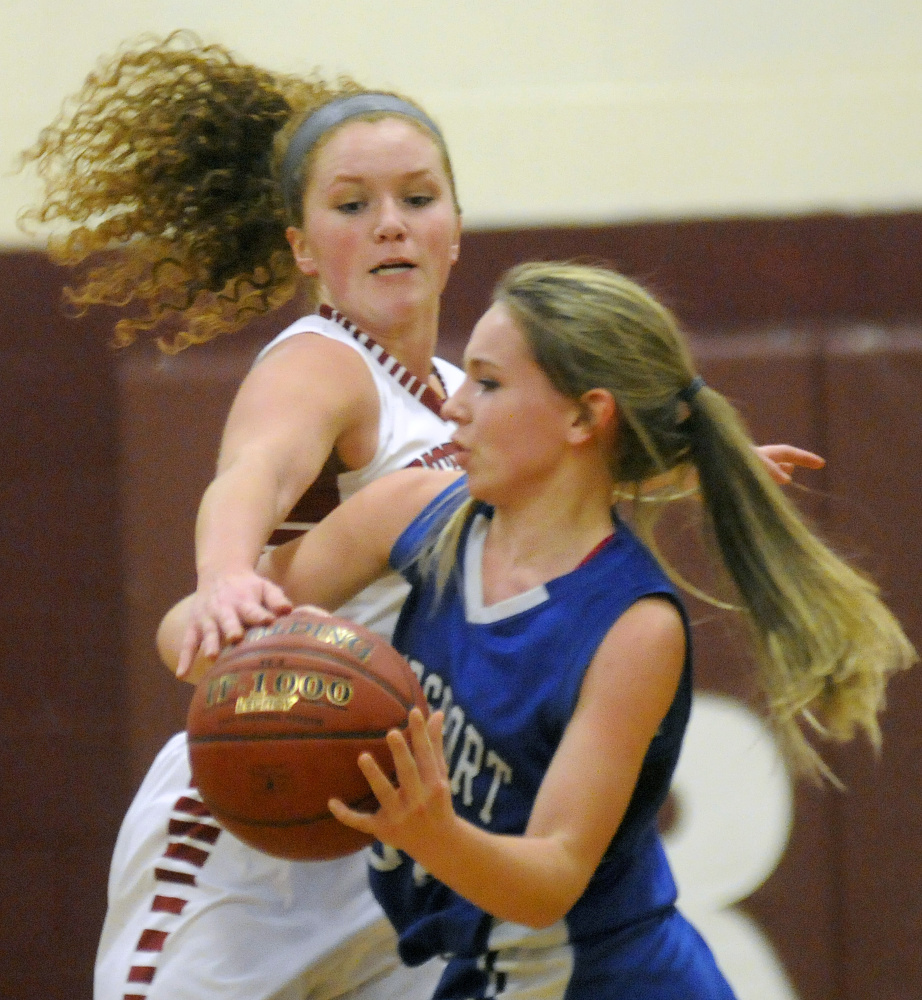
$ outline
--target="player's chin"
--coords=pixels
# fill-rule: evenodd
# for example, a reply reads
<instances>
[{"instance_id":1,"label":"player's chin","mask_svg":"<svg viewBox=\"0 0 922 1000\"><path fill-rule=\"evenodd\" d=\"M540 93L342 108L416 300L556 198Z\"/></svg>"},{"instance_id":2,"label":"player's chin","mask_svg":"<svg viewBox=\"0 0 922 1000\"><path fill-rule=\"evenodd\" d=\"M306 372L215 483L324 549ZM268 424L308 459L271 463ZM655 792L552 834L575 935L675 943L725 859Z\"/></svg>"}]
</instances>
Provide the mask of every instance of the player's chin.
<instances>
[{"instance_id":1,"label":"player's chin","mask_svg":"<svg viewBox=\"0 0 922 1000\"><path fill-rule=\"evenodd\" d=\"M468 453L466 464L462 465L466 473L467 484L470 495L476 499L491 503L490 499L496 491L496 477L492 476L486 468Z\"/></svg>"},{"instance_id":2,"label":"player's chin","mask_svg":"<svg viewBox=\"0 0 922 1000\"><path fill-rule=\"evenodd\" d=\"M484 475L468 474L467 483L468 492L471 498L494 508L502 507L520 500L522 496L522 490L518 483L511 483L506 479Z\"/></svg>"}]
</instances>

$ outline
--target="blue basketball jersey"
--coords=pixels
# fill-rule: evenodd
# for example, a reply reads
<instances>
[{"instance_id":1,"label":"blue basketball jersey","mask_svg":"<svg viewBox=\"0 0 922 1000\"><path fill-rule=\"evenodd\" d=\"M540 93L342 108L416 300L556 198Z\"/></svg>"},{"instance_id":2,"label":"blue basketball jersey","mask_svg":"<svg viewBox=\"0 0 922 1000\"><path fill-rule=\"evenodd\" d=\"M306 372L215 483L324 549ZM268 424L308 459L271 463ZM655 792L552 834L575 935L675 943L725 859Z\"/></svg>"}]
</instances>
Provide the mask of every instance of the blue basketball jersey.
<instances>
[{"instance_id":1,"label":"blue basketball jersey","mask_svg":"<svg viewBox=\"0 0 922 1000\"><path fill-rule=\"evenodd\" d=\"M614 536L584 564L536 589L490 606L483 605L481 579L482 549L492 511L480 504L462 534L456 568L441 596L414 561L440 523L467 498L463 480L436 499L406 530L392 550L391 564L405 574L413 586L398 623L393 643L414 665L431 708L445 711L444 740L455 810L467 820L493 833L522 834L541 782L576 706L584 674L602 640L622 613L639 599L659 595L677 604L688 636L688 621L674 587L651 554L617 517ZM637 929L673 919L676 888L656 829L657 814L667 795L691 705L691 660L689 651L675 698L649 748L628 810L586 891L558 928L539 932L499 922L430 876L400 851L376 845L371 874L374 892L399 932L402 958L415 965L436 954L455 956L438 997L503 995L496 985L485 982L501 939L531 948L562 945L574 966L566 975L568 983L578 979L581 942L585 956L598 951L598 941L637 941ZM701 939L683 922L680 937L693 936L706 964L713 962ZM565 994L609 996L596 979L594 987ZM732 996L715 970L719 988L701 996ZM637 996L698 996L677 992L637 992ZM593 977L606 964L593 957ZM665 950L676 951L671 938Z\"/></svg>"}]
</instances>

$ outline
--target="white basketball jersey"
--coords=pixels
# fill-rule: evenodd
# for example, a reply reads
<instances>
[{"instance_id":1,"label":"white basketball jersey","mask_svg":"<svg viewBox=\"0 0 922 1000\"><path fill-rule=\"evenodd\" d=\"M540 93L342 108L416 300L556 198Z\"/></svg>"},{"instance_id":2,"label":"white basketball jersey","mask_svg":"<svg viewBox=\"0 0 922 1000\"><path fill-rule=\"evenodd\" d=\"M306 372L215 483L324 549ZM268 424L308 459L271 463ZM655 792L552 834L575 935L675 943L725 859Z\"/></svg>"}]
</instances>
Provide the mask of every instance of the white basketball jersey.
<instances>
[{"instance_id":1,"label":"white basketball jersey","mask_svg":"<svg viewBox=\"0 0 922 1000\"><path fill-rule=\"evenodd\" d=\"M335 490L330 478L331 467L328 463L326 476L321 475L270 541L277 544L306 530L331 509L369 483L388 473L407 467L424 465L433 468L456 468L450 436L455 426L439 416L441 400L431 388L417 379L370 337L362 332L344 316L327 306L321 306L318 314L300 318L275 337L257 356L257 362L280 343L300 334L318 334L348 346L363 358L373 379L379 398L378 442L374 458L361 469L335 472ZM339 614L358 622L390 639L408 586L399 574L393 573L380 579L338 610ZM453 393L464 379L463 372L449 362L435 358L436 372L447 394Z\"/></svg>"}]
</instances>

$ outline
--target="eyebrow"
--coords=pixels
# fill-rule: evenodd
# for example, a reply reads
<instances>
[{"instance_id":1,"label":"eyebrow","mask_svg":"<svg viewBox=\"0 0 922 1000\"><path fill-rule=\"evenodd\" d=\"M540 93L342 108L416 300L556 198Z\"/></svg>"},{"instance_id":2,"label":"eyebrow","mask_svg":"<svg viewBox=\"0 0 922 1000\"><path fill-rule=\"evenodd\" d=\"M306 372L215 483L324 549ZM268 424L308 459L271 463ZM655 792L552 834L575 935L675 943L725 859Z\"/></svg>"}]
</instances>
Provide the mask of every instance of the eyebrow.
<instances>
[{"instance_id":1,"label":"eyebrow","mask_svg":"<svg viewBox=\"0 0 922 1000\"><path fill-rule=\"evenodd\" d=\"M465 354L463 357L463 363L465 371L470 371L476 369L485 369L501 370L501 366L496 362L480 356L471 357Z\"/></svg>"},{"instance_id":2,"label":"eyebrow","mask_svg":"<svg viewBox=\"0 0 922 1000\"><path fill-rule=\"evenodd\" d=\"M436 172L429 168L423 168L421 169L407 172L399 175L400 179L405 180L413 180L428 177L436 177ZM331 183L360 183L366 181L366 175L340 173L333 176Z\"/></svg>"}]
</instances>

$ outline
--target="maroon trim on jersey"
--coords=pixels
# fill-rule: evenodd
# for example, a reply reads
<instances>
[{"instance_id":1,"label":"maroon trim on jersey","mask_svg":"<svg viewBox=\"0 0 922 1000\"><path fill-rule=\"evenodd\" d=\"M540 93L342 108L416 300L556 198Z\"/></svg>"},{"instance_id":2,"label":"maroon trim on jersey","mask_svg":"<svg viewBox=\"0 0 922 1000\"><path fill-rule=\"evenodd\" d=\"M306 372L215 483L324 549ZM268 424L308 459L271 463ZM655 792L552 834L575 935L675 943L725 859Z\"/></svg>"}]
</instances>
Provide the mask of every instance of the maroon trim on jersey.
<instances>
[{"instance_id":1,"label":"maroon trim on jersey","mask_svg":"<svg viewBox=\"0 0 922 1000\"><path fill-rule=\"evenodd\" d=\"M287 516L284 523L273 531L268 541L269 546L278 546L301 536L306 528L298 526L317 523L339 505L338 475L349 470L334 451L328 458L321 472ZM321 304L316 313L327 320L335 323L358 342L385 370L406 391L441 419L441 406L443 401L433 389L410 373L372 338L361 330L345 316L328 305ZM412 461L408 467L423 466L436 469L457 468L451 457L458 449L453 443L446 442ZM447 389L437 369L433 366L433 371L447 397Z\"/></svg>"},{"instance_id":2,"label":"maroon trim on jersey","mask_svg":"<svg viewBox=\"0 0 922 1000\"><path fill-rule=\"evenodd\" d=\"M202 817L210 818L211 814L204 802L197 798L187 795L179 797L174 807L174 811Z\"/></svg>"},{"instance_id":3,"label":"maroon trim on jersey","mask_svg":"<svg viewBox=\"0 0 922 1000\"><path fill-rule=\"evenodd\" d=\"M584 566L588 562L604 548L605 548L614 537L614 533L612 533L595 546L579 563L577 568Z\"/></svg>"},{"instance_id":4,"label":"maroon trim on jersey","mask_svg":"<svg viewBox=\"0 0 922 1000\"><path fill-rule=\"evenodd\" d=\"M194 821L171 819L169 823L168 832L171 836L182 836L190 839L199 840L209 844L214 844L222 830L218 827Z\"/></svg>"},{"instance_id":5,"label":"maroon trim on jersey","mask_svg":"<svg viewBox=\"0 0 922 1000\"><path fill-rule=\"evenodd\" d=\"M168 843L161 857L162 867L154 867L154 877L157 882L171 884L178 887L175 891L182 892L179 886L198 887L197 877L193 873L174 869L166 866L176 861L202 868L210 856L210 850L219 838L222 831L194 788L190 788L178 797L167 825ZM161 892L154 895L150 910L150 926L143 929L135 946L134 963L130 968L127 977L127 984L140 983L151 984L156 974L158 958L184 910L189 899ZM145 1000L145 995L125 991L122 1000ZM188 839L204 845L200 847L189 844Z\"/></svg>"},{"instance_id":6,"label":"maroon trim on jersey","mask_svg":"<svg viewBox=\"0 0 922 1000\"><path fill-rule=\"evenodd\" d=\"M160 930L152 930L148 929L143 931L137 945L137 950L144 952L161 952L168 936L168 932Z\"/></svg>"},{"instance_id":7,"label":"maroon trim on jersey","mask_svg":"<svg viewBox=\"0 0 922 1000\"><path fill-rule=\"evenodd\" d=\"M165 852L164 857L182 861L192 864L198 867L202 867L209 857L210 852L193 846L188 844L178 843L171 843Z\"/></svg>"},{"instance_id":8,"label":"maroon trim on jersey","mask_svg":"<svg viewBox=\"0 0 922 1000\"><path fill-rule=\"evenodd\" d=\"M195 886L197 885L197 880L194 874L183 872L179 872L159 867L155 869L155 879L165 882Z\"/></svg>"},{"instance_id":9,"label":"maroon trim on jersey","mask_svg":"<svg viewBox=\"0 0 922 1000\"><path fill-rule=\"evenodd\" d=\"M285 523L312 524L319 521L339 505L338 475L349 470L334 451L329 457L317 477L285 519ZM268 545L276 546L300 536L304 533L305 528L287 527L283 525L274 530L269 539Z\"/></svg>"},{"instance_id":10,"label":"maroon trim on jersey","mask_svg":"<svg viewBox=\"0 0 922 1000\"><path fill-rule=\"evenodd\" d=\"M188 901L186 899L172 896L156 895L153 901L151 908L152 912L160 912L181 915Z\"/></svg>"},{"instance_id":11,"label":"maroon trim on jersey","mask_svg":"<svg viewBox=\"0 0 922 1000\"><path fill-rule=\"evenodd\" d=\"M336 323L367 349L372 356L408 393L441 418L441 408L444 401L427 383L421 382L372 338L357 327L347 317L323 303L317 311L320 316ZM444 389L444 383L434 365L432 370Z\"/></svg>"}]
</instances>

